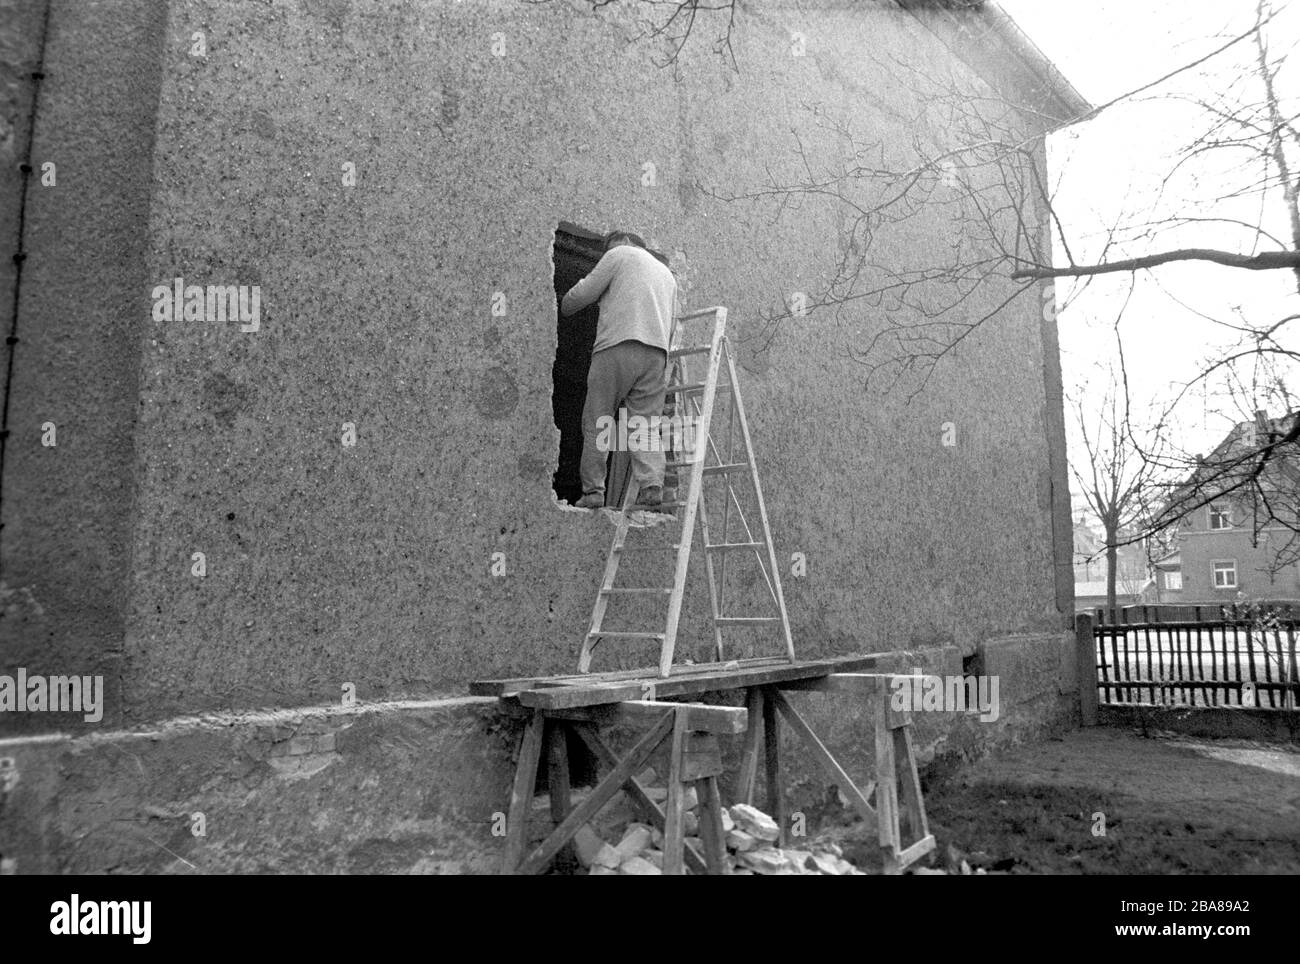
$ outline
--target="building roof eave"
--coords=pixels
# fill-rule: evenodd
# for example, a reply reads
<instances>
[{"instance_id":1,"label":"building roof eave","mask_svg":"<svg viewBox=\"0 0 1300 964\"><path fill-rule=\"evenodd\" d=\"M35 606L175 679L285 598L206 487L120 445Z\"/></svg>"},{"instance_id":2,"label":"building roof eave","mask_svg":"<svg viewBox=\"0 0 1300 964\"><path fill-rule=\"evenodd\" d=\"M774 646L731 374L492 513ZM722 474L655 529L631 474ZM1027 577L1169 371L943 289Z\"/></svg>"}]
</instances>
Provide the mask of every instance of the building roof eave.
<instances>
[{"instance_id":1,"label":"building roof eave","mask_svg":"<svg viewBox=\"0 0 1300 964\"><path fill-rule=\"evenodd\" d=\"M952 38L936 27L941 24L962 40L996 40L1049 98L1042 106L1023 103L1017 105L1036 114L1047 129L1054 130L1077 122L1092 113L1094 106L1085 99L995 0L894 0L897 4L915 18L997 91L1006 77L993 77L963 45L949 42ZM976 17L983 28L982 35L972 35L971 17Z\"/></svg>"}]
</instances>

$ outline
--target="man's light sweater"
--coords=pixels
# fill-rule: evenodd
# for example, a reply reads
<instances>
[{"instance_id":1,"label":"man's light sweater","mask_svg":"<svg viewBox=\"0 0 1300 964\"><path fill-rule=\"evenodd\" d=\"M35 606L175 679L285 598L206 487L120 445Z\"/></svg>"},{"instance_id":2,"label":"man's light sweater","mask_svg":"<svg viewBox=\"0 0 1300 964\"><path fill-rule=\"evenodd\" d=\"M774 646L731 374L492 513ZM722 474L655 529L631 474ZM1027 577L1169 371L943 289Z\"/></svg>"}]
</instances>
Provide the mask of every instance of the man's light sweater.
<instances>
[{"instance_id":1,"label":"man's light sweater","mask_svg":"<svg viewBox=\"0 0 1300 964\"><path fill-rule=\"evenodd\" d=\"M671 271L646 250L625 243L607 251L589 274L572 287L562 300L561 309L566 316L581 310L599 299L600 313L593 353L627 340L633 340L668 351L677 281Z\"/></svg>"}]
</instances>

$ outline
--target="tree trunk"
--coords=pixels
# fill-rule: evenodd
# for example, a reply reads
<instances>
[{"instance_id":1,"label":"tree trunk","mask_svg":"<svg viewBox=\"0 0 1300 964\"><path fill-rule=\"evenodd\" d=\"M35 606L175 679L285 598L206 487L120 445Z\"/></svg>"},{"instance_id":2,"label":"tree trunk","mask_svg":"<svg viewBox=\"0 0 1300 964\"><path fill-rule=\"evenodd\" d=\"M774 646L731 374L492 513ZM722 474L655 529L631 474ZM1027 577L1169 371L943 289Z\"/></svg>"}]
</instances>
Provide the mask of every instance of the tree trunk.
<instances>
[{"instance_id":1,"label":"tree trunk","mask_svg":"<svg viewBox=\"0 0 1300 964\"><path fill-rule=\"evenodd\" d=\"M1106 531L1107 587L1107 606L1113 609L1116 605L1117 557L1117 527L1110 525L1106 525Z\"/></svg>"}]
</instances>

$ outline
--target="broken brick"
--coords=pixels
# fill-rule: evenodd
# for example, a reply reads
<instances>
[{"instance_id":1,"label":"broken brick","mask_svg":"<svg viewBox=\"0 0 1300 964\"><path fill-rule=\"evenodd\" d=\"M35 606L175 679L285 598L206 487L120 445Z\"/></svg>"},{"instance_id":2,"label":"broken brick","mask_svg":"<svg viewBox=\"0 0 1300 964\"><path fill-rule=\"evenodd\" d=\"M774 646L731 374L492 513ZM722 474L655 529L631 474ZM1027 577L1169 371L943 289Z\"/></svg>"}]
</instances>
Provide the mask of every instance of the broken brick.
<instances>
[{"instance_id":1,"label":"broken brick","mask_svg":"<svg viewBox=\"0 0 1300 964\"><path fill-rule=\"evenodd\" d=\"M651 829L643 824L630 824L623 837L615 848L623 858L637 855L643 850L651 846L652 838Z\"/></svg>"},{"instance_id":2,"label":"broken brick","mask_svg":"<svg viewBox=\"0 0 1300 964\"><path fill-rule=\"evenodd\" d=\"M635 855L630 857L621 864L618 871L618 875L658 875L662 873L659 867L639 855Z\"/></svg>"},{"instance_id":3,"label":"broken brick","mask_svg":"<svg viewBox=\"0 0 1300 964\"><path fill-rule=\"evenodd\" d=\"M727 847L738 852L743 852L755 849L758 845L758 840L752 835L742 830L734 829L726 833L726 841Z\"/></svg>"},{"instance_id":4,"label":"broken brick","mask_svg":"<svg viewBox=\"0 0 1300 964\"><path fill-rule=\"evenodd\" d=\"M730 809L730 815L740 829L760 840L767 841L776 841L779 836L779 829L775 821L769 816L756 808L746 804L735 804Z\"/></svg>"},{"instance_id":5,"label":"broken brick","mask_svg":"<svg viewBox=\"0 0 1300 964\"><path fill-rule=\"evenodd\" d=\"M590 868L593 864L597 855L606 844L589 825L584 824L573 837L573 850L579 862L583 867Z\"/></svg>"},{"instance_id":6,"label":"broken brick","mask_svg":"<svg viewBox=\"0 0 1300 964\"><path fill-rule=\"evenodd\" d=\"M745 852L739 855L742 864L759 874L772 875L780 874L786 870L787 862L781 851L773 848L767 848Z\"/></svg>"}]
</instances>

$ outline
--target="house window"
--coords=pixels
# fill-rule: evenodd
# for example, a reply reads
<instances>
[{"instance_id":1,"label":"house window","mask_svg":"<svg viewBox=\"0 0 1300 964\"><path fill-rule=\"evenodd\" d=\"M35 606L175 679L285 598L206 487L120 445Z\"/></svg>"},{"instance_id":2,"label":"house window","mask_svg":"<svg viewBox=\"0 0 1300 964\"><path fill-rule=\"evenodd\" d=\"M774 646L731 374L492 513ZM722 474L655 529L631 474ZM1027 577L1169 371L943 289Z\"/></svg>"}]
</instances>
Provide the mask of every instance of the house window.
<instances>
[{"instance_id":1,"label":"house window","mask_svg":"<svg viewBox=\"0 0 1300 964\"><path fill-rule=\"evenodd\" d=\"M1181 571L1169 571L1165 573L1165 588L1172 591L1180 591L1182 587Z\"/></svg>"},{"instance_id":2,"label":"house window","mask_svg":"<svg viewBox=\"0 0 1300 964\"><path fill-rule=\"evenodd\" d=\"M1216 589L1237 589L1237 574L1235 561L1215 561L1213 565L1213 584Z\"/></svg>"},{"instance_id":3,"label":"house window","mask_svg":"<svg viewBox=\"0 0 1300 964\"><path fill-rule=\"evenodd\" d=\"M1227 512L1215 506L1211 506L1209 510L1209 528L1212 530L1223 530L1231 528L1231 524Z\"/></svg>"}]
</instances>

